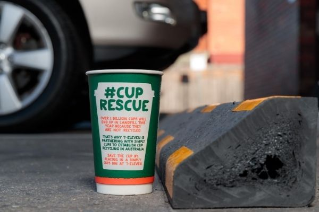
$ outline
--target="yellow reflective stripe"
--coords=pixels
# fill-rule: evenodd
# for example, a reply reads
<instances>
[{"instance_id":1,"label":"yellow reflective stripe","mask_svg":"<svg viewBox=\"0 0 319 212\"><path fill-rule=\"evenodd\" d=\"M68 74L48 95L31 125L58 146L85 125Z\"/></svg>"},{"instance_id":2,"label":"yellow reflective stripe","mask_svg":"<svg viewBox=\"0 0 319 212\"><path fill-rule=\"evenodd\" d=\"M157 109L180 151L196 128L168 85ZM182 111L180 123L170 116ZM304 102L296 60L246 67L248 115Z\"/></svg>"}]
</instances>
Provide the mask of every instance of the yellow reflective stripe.
<instances>
[{"instance_id":1,"label":"yellow reflective stripe","mask_svg":"<svg viewBox=\"0 0 319 212\"><path fill-rule=\"evenodd\" d=\"M165 133L165 131L163 130L158 130L157 135L157 137L159 137Z\"/></svg>"},{"instance_id":2,"label":"yellow reflective stripe","mask_svg":"<svg viewBox=\"0 0 319 212\"><path fill-rule=\"evenodd\" d=\"M216 107L220 104L212 104L214 105L210 105L206 107L201 110L201 113L209 113L213 111L215 108L216 110Z\"/></svg>"},{"instance_id":3,"label":"yellow reflective stripe","mask_svg":"<svg viewBox=\"0 0 319 212\"><path fill-rule=\"evenodd\" d=\"M257 107L259 105L266 100L268 100L274 98L302 98L299 96L272 96L270 97L262 98L250 100L247 100L241 103L235 108L231 111L235 112L246 111L250 111Z\"/></svg>"},{"instance_id":4,"label":"yellow reflective stripe","mask_svg":"<svg viewBox=\"0 0 319 212\"><path fill-rule=\"evenodd\" d=\"M160 155L162 148L167 144L173 140L174 140L174 137L170 135L169 135L165 137L157 144L156 151L156 163L159 168L159 163Z\"/></svg>"},{"instance_id":5,"label":"yellow reflective stripe","mask_svg":"<svg viewBox=\"0 0 319 212\"><path fill-rule=\"evenodd\" d=\"M168 192L171 197L173 197L173 184L174 174L176 169L179 165L181 163L186 159L192 155L193 155L193 151L184 146L182 147L171 154L166 163L165 178L165 184Z\"/></svg>"}]
</instances>

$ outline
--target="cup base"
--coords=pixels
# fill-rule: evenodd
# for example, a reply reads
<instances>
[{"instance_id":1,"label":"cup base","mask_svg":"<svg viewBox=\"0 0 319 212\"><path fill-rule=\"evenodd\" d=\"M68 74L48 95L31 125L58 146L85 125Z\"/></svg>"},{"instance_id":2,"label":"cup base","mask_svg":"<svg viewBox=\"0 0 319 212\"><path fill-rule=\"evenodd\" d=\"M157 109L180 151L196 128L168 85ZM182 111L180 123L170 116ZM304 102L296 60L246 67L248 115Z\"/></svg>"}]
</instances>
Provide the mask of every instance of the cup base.
<instances>
[{"instance_id":1,"label":"cup base","mask_svg":"<svg viewBox=\"0 0 319 212\"><path fill-rule=\"evenodd\" d=\"M131 185L114 185L102 184L96 183L97 191L97 192L102 194L119 195L135 195L146 194L151 193L153 188L153 184L149 184Z\"/></svg>"}]
</instances>

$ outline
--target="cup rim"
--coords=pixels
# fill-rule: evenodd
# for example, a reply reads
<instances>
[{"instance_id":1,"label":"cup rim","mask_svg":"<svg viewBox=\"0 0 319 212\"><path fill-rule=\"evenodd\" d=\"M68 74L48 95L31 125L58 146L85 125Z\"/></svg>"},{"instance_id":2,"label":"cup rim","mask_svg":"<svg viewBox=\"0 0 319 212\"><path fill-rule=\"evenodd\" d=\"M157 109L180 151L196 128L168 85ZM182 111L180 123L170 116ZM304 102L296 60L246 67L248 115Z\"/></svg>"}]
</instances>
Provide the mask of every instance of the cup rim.
<instances>
[{"instance_id":1,"label":"cup rim","mask_svg":"<svg viewBox=\"0 0 319 212\"><path fill-rule=\"evenodd\" d=\"M112 73L123 74L131 73L138 74L146 74L159 75L163 75L163 72L161 71L151 70L133 69L107 69L103 70L94 70L88 71L87 70L86 75L101 74L114 74Z\"/></svg>"}]
</instances>

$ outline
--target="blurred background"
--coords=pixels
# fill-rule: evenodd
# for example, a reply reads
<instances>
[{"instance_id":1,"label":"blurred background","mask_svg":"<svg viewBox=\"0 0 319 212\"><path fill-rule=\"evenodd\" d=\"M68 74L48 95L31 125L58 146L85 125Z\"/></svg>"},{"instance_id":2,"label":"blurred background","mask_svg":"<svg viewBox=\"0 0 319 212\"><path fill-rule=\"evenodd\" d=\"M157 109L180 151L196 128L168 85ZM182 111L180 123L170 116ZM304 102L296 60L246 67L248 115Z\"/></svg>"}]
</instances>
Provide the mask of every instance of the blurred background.
<instances>
[{"instance_id":1,"label":"blurred background","mask_svg":"<svg viewBox=\"0 0 319 212\"><path fill-rule=\"evenodd\" d=\"M56 0L0 0L0 132L19 131L51 130L58 123L61 129L83 120L89 120L88 91L85 71L95 69L117 69L130 68L164 70L163 83L162 82L161 112L165 114L178 112L203 105L236 101L273 95L289 95L318 96L318 72L317 68L318 46L318 4L316 0L183 0L176 1L162 0L148 0L120 2L116 0L72 0L68 1Z\"/></svg>"},{"instance_id":2,"label":"blurred background","mask_svg":"<svg viewBox=\"0 0 319 212\"><path fill-rule=\"evenodd\" d=\"M318 96L317 85L318 78L317 61L318 18L317 1L312 0L209 0L197 0L198 5L208 13L208 32L201 40L199 45L191 52L180 57L178 61L164 73L163 92L161 106L162 112L176 112L191 107L195 107L206 104L230 102L273 95L291 95Z\"/></svg>"},{"instance_id":3,"label":"blurred background","mask_svg":"<svg viewBox=\"0 0 319 212\"><path fill-rule=\"evenodd\" d=\"M202 37L197 47L191 52L180 57L175 64L166 70L163 78L161 102L161 111L165 113L170 113L179 112L188 108L192 108L208 104L221 103L244 100L244 75L245 35L245 0L197 0L196 2L202 10L207 11L208 30L206 35Z\"/></svg>"}]
</instances>

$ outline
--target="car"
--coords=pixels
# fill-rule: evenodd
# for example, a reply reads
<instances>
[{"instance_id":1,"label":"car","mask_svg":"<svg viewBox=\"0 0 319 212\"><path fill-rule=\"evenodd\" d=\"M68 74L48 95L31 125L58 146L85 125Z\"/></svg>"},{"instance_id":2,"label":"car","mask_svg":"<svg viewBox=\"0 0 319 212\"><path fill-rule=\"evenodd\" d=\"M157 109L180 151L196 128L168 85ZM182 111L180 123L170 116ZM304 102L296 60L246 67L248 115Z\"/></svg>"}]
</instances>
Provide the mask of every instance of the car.
<instances>
[{"instance_id":1,"label":"car","mask_svg":"<svg viewBox=\"0 0 319 212\"><path fill-rule=\"evenodd\" d=\"M169 66L182 54L191 50L197 45L200 38L205 32L205 16L192 0L180 0L176 1L166 0L128 0L122 1L114 0L0 0L0 132L22 132L43 131L63 129L75 122L81 120L89 114L87 83L85 74L86 70L99 69L122 69L129 68L162 70Z\"/></svg>"}]
</instances>

